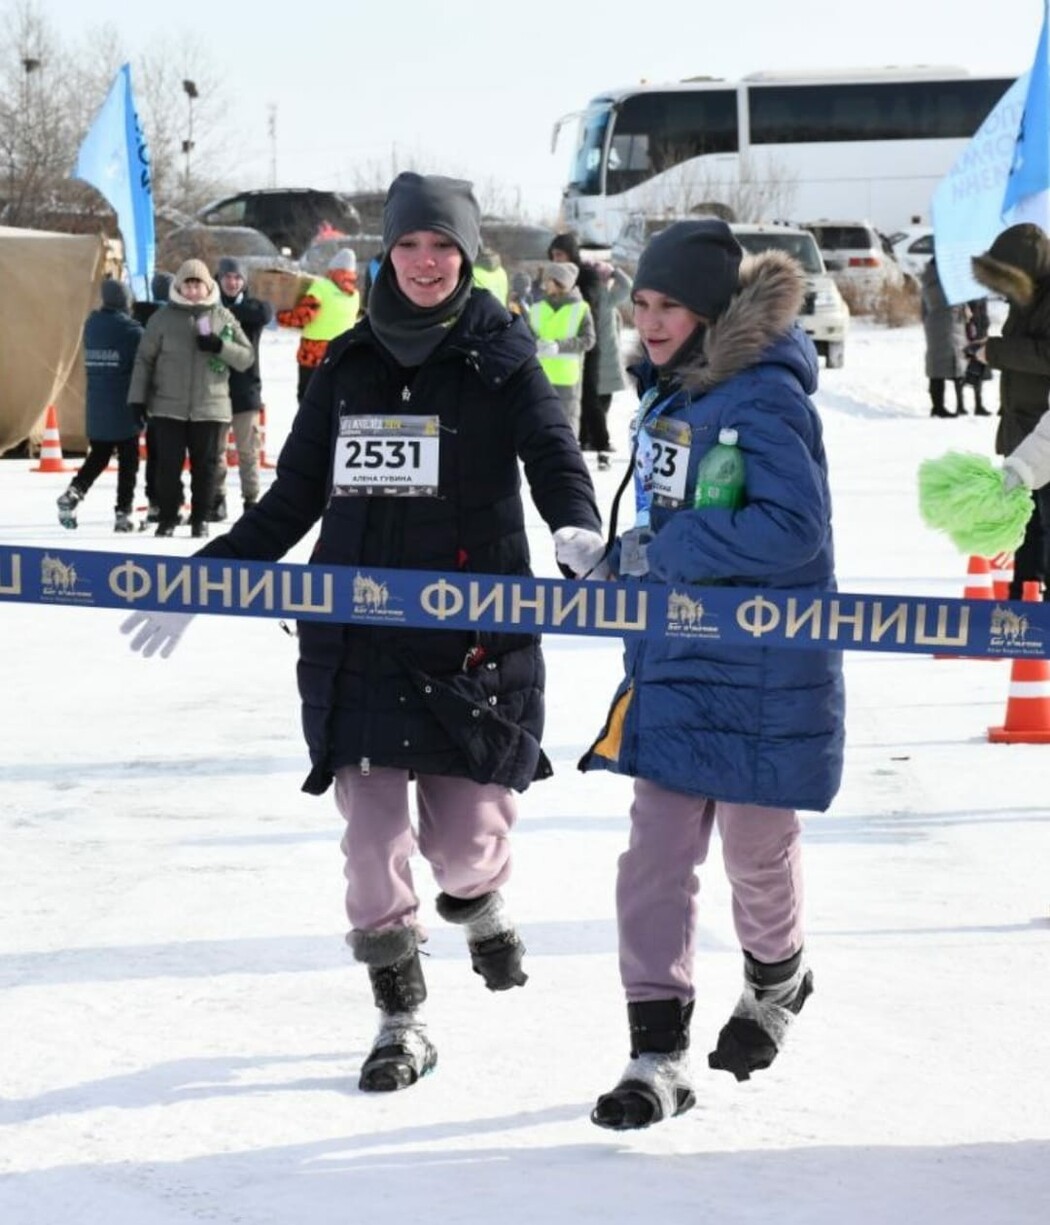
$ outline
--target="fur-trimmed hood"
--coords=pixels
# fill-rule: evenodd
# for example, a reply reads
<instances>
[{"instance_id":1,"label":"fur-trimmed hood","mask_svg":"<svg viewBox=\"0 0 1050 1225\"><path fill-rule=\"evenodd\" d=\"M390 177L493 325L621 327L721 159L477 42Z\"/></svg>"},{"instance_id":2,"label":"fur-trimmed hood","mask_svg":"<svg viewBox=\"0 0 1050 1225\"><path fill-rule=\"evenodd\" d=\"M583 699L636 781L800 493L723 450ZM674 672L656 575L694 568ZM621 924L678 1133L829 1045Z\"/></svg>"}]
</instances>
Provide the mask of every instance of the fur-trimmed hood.
<instances>
[{"instance_id":1,"label":"fur-trimmed hood","mask_svg":"<svg viewBox=\"0 0 1050 1225\"><path fill-rule=\"evenodd\" d=\"M987 252L972 258L971 263L974 278L985 287L1022 307L1031 305L1042 282L1050 278L1050 239L1040 227L1031 223L1023 223L1010 227L997 237Z\"/></svg>"},{"instance_id":2,"label":"fur-trimmed hood","mask_svg":"<svg viewBox=\"0 0 1050 1225\"><path fill-rule=\"evenodd\" d=\"M806 287L805 277L797 262L784 252L769 250L753 255L746 255L740 265L739 286L725 311L707 328L703 344L676 372L681 386L689 392L704 392L753 365L773 346L790 332L803 303ZM644 349L639 345L638 366L649 366Z\"/></svg>"}]
</instances>

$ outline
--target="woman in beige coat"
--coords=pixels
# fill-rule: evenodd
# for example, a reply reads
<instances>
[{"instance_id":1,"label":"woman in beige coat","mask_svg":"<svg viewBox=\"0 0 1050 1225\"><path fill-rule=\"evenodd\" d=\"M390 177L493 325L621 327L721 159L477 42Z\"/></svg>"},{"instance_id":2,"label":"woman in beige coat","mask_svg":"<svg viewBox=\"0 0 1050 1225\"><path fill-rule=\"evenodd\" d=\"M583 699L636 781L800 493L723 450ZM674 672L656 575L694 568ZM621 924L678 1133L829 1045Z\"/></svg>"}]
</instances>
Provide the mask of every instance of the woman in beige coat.
<instances>
[{"instance_id":1,"label":"woman in beige coat","mask_svg":"<svg viewBox=\"0 0 1050 1225\"><path fill-rule=\"evenodd\" d=\"M233 314L219 303L219 289L204 262L190 259L180 267L171 288L169 303L154 313L148 323L136 357L128 398L130 405L151 418L157 451L156 492L159 514L156 536L171 536L178 521L182 494L181 474L185 457L189 452L191 475L191 534L195 537L208 536L207 516L213 502L218 450L224 446L232 415L228 384L230 369L247 370L254 361L254 351Z\"/></svg>"}]
</instances>

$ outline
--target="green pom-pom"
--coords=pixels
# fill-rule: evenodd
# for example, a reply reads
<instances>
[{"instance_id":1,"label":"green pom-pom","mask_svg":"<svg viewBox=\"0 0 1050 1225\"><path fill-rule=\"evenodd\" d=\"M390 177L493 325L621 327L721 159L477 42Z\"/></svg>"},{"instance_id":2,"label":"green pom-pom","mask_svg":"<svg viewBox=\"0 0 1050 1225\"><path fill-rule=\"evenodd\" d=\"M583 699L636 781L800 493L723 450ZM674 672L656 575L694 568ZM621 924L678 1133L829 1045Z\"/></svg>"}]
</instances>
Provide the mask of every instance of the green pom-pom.
<instances>
[{"instance_id":1,"label":"green pom-pom","mask_svg":"<svg viewBox=\"0 0 1050 1225\"><path fill-rule=\"evenodd\" d=\"M985 456L972 453L948 452L943 457L924 461L919 467L919 503L921 516L931 528L944 531L963 554L988 557L1000 552L1013 552L1021 543L1034 506L1031 492L1022 486L1005 493L1000 469Z\"/></svg>"}]
</instances>

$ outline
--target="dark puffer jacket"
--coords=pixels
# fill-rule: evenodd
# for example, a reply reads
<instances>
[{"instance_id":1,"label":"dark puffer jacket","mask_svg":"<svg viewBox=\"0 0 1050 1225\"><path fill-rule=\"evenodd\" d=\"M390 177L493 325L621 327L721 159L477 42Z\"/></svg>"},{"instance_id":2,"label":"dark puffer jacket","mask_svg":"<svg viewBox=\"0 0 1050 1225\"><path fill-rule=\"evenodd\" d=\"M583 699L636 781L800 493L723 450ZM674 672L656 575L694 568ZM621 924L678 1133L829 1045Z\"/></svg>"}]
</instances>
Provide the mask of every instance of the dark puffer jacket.
<instances>
[{"instance_id":1,"label":"dark puffer jacket","mask_svg":"<svg viewBox=\"0 0 1050 1225\"><path fill-rule=\"evenodd\" d=\"M1000 390L1001 419L996 440L997 453L1007 455L1031 432L1047 408L1050 395L1050 239L1039 226L1029 223L1012 226L999 235L986 253L971 260L975 277L982 285L1007 298L1011 306L1000 337L988 339L986 349L988 366L1001 371Z\"/></svg>"},{"instance_id":2,"label":"dark puffer jacket","mask_svg":"<svg viewBox=\"0 0 1050 1225\"><path fill-rule=\"evenodd\" d=\"M485 291L475 291L449 336L417 371L405 371L376 339L367 320L332 343L305 396L279 459L276 482L257 505L199 555L277 560L321 518L320 534L312 559L317 563L442 571L526 575L530 573L518 460L522 459L533 500L551 532L565 525L601 529L591 479L560 406L537 361L529 329ZM522 634L413 630L303 622L299 628L299 682L305 734L314 766L303 790L322 794L337 767L365 763L502 784L520 790L551 772L542 748L544 668L538 637ZM333 464L340 417L435 413L440 419L439 497L331 497Z\"/></svg>"}]
</instances>

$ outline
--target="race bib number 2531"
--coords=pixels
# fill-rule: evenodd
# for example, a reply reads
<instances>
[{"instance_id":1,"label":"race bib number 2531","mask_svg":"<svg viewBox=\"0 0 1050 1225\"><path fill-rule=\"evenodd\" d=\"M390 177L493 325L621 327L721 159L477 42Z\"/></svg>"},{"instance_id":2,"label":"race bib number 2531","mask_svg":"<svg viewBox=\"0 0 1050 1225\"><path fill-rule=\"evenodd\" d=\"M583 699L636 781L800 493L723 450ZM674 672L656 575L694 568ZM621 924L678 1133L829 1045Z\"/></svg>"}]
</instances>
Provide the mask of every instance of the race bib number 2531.
<instances>
[{"instance_id":1,"label":"race bib number 2531","mask_svg":"<svg viewBox=\"0 0 1050 1225\"><path fill-rule=\"evenodd\" d=\"M333 496L436 496L438 489L440 428L438 416L348 416L340 418L339 435L335 451L332 485Z\"/></svg>"}]
</instances>

